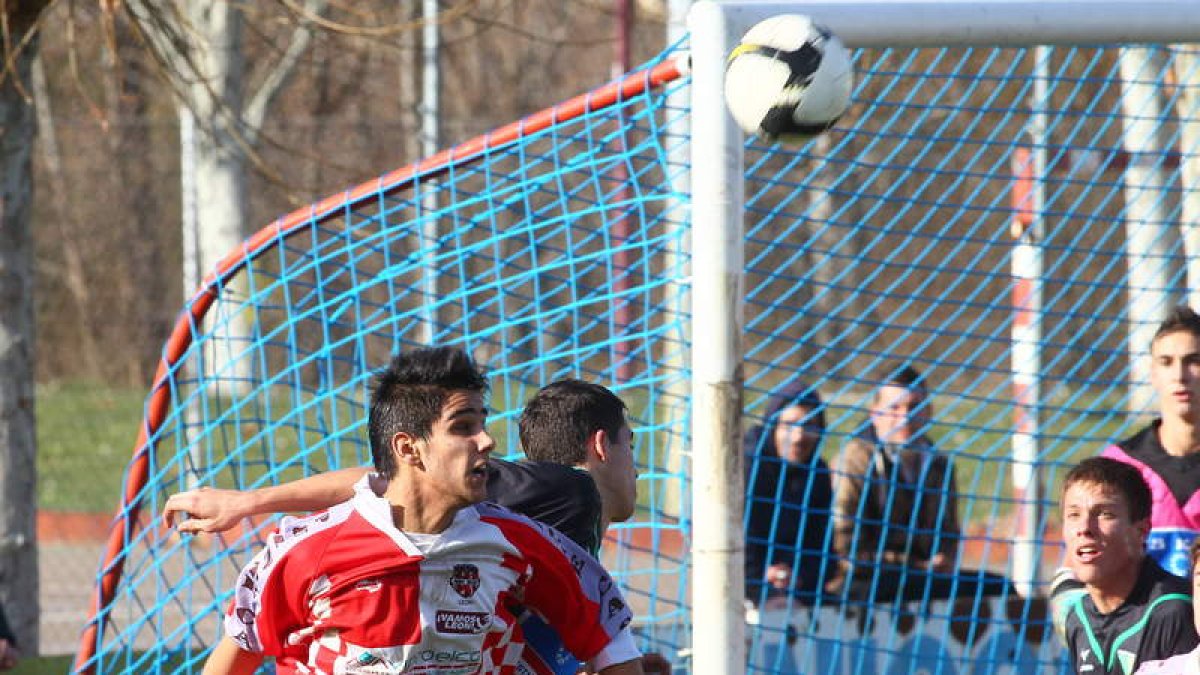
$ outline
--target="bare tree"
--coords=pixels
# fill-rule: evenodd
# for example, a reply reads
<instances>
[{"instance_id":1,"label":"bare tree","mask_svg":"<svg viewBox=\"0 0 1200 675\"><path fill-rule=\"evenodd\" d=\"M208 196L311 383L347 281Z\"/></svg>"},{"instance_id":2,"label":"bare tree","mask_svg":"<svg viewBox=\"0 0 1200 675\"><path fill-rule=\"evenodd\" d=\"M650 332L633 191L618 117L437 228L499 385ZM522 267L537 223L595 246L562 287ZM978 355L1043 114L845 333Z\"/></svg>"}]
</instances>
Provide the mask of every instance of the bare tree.
<instances>
[{"instance_id":1,"label":"bare tree","mask_svg":"<svg viewBox=\"0 0 1200 675\"><path fill-rule=\"evenodd\" d=\"M38 580L35 520L35 460L33 275L30 224L32 199L31 160L36 124L30 92L32 64L36 56L36 26L48 2L0 0L0 16L3 20L4 68L0 75L0 493L5 497L0 504L0 597L15 628L19 642L30 653L36 653L38 614Z\"/></svg>"},{"instance_id":2,"label":"bare tree","mask_svg":"<svg viewBox=\"0 0 1200 675\"><path fill-rule=\"evenodd\" d=\"M182 126L196 131L183 142L195 144L185 148L183 174L191 184L183 186L184 228L194 223L195 231L184 231L184 241L196 243L196 267L201 274L213 270L222 257L234 250L248 233L247 169L271 104L289 81L302 54L307 50L313 34L311 18L319 18L326 0L308 0L293 18L297 21L286 45L260 69L258 88L247 97L245 90L247 65L242 36L246 21L246 6L224 0L175 0L168 2L133 0L127 4L131 16L157 59L178 98ZM208 376L226 383L246 382L245 361L235 357L248 339L250 328L236 301L246 296L239 284L227 284L223 290L236 302L220 305L232 308L230 315L215 317L213 349L208 356Z\"/></svg>"}]
</instances>

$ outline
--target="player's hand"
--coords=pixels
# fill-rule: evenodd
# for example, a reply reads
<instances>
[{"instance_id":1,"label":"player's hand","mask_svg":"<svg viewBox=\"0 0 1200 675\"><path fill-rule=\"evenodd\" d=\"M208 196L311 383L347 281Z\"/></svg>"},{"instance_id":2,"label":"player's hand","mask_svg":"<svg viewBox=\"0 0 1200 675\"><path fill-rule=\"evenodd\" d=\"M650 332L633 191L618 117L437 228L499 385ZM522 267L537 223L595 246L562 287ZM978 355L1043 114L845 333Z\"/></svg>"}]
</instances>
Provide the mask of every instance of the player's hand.
<instances>
[{"instance_id":1,"label":"player's hand","mask_svg":"<svg viewBox=\"0 0 1200 675\"><path fill-rule=\"evenodd\" d=\"M175 526L180 532L189 533L207 532L212 533L221 532L231 529L242 519L253 514L247 493L234 490L203 487L195 490L191 490L171 495L164 506L163 517L167 527Z\"/></svg>"},{"instance_id":2,"label":"player's hand","mask_svg":"<svg viewBox=\"0 0 1200 675\"><path fill-rule=\"evenodd\" d=\"M655 652L643 654L641 661L644 675L671 675L672 665L662 654Z\"/></svg>"},{"instance_id":3,"label":"player's hand","mask_svg":"<svg viewBox=\"0 0 1200 675\"><path fill-rule=\"evenodd\" d=\"M6 640L0 638L0 670L10 670L15 668L18 663L20 654L17 648Z\"/></svg>"},{"instance_id":4,"label":"player's hand","mask_svg":"<svg viewBox=\"0 0 1200 675\"><path fill-rule=\"evenodd\" d=\"M785 590L789 587L791 579L791 570L790 566L780 563L776 563L769 566L766 571L766 581L774 588L778 590Z\"/></svg>"}]
</instances>

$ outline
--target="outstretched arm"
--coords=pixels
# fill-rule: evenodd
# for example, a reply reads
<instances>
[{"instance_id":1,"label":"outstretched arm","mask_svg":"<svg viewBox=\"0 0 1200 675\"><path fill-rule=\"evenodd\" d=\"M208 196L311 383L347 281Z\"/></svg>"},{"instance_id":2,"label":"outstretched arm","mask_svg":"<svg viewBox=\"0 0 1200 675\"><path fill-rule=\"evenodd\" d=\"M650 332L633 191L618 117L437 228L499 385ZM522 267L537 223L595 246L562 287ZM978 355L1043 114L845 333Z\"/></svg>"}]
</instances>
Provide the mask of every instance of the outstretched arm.
<instances>
[{"instance_id":1,"label":"outstretched arm","mask_svg":"<svg viewBox=\"0 0 1200 675\"><path fill-rule=\"evenodd\" d=\"M246 651L237 646L228 636L223 636L210 655L203 668L202 675L252 675L263 661L262 655Z\"/></svg>"},{"instance_id":2,"label":"outstretched arm","mask_svg":"<svg viewBox=\"0 0 1200 675\"><path fill-rule=\"evenodd\" d=\"M220 532L230 529L242 519L253 515L283 512L300 512L324 509L353 497L353 485L370 470L365 467L355 467L315 475L280 485L264 487L249 491L211 488L206 487L175 494L169 497L164 508L163 516L168 526L175 525L180 532Z\"/></svg>"}]
</instances>

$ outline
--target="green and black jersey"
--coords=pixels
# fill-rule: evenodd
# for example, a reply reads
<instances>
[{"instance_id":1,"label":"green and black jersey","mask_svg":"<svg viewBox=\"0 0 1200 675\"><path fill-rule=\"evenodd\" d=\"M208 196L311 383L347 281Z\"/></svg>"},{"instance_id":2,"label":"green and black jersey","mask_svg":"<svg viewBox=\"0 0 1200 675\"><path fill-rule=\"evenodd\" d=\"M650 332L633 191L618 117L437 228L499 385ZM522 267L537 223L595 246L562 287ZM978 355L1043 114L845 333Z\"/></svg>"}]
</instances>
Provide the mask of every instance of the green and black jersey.
<instances>
[{"instance_id":1,"label":"green and black jersey","mask_svg":"<svg viewBox=\"0 0 1200 675\"><path fill-rule=\"evenodd\" d=\"M1056 583L1051 596L1056 624L1063 634L1073 671L1080 675L1132 675L1141 663L1162 659L1192 650L1198 643L1193 621L1191 593L1188 582L1165 571L1153 560L1148 557L1143 560L1135 587L1122 605L1109 614L1100 613L1080 582L1070 576Z\"/></svg>"}]
</instances>

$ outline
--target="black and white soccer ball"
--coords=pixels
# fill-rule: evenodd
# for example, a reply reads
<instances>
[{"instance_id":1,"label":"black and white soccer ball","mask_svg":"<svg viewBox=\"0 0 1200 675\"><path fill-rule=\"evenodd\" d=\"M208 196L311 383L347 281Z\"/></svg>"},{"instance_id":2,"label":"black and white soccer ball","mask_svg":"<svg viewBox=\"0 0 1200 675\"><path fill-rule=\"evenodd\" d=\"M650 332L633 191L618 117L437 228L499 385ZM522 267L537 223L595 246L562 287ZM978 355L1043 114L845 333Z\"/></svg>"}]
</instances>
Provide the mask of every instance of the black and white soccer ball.
<instances>
[{"instance_id":1,"label":"black and white soccer ball","mask_svg":"<svg viewBox=\"0 0 1200 675\"><path fill-rule=\"evenodd\" d=\"M724 95L733 117L744 131L769 141L803 142L833 126L849 107L854 76L850 53L836 36L804 15L788 14L769 18L752 27L729 56L726 69Z\"/></svg>"}]
</instances>

